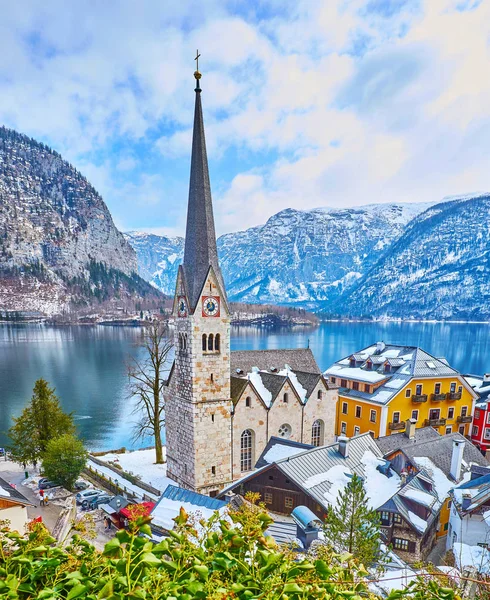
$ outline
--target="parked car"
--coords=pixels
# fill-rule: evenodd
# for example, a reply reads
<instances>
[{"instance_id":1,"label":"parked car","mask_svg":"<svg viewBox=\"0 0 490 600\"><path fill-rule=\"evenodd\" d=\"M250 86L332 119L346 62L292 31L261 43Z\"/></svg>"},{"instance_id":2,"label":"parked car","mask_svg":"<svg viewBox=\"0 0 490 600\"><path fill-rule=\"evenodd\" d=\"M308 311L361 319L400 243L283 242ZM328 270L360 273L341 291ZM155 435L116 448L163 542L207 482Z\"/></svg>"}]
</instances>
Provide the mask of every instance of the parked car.
<instances>
[{"instance_id":1,"label":"parked car","mask_svg":"<svg viewBox=\"0 0 490 600\"><path fill-rule=\"evenodd\" d=\"M39 489L43 489L43 490L48 489L55 488L53 487L58 487L60 484L51 480L47 478L41 478L38 485Z\"/></svg>"},{"instance_id":2,"label":"parked car","mask_svg":"<svg viewBox=\"0 0 490 600\"><path fill-rule=\"evenodd\" d=\"M85 490L89 488L89 484L86 482L82 480L80 480L75 482L74 487L75 490L80 491Z\"/></svg>"},{"instance_id":3,"label":"parked car","mask_svg":"<svg viewBox=\"0 0 490 600\"><path fill-rule=\"evenodd\" d=\"M93 510L97 509L100 505L109 503L113 499L112 495L106 493L102 493L93 499L89 501L85 499L82 504L82 507L89 510Z\"/></svg>"},{"instance_id":4,"label":"parked car","mask_svg":"<svg viewBox=\"0 0 490 600\"><path fill-rule=\"evenodd\" d=\"M102 490L94 489L87 489L77 493L75 497L76 499L76 503L79 504L83 504L84 501L90 501L97 497L99 495L103 493Z\"/></svg>"}]
</instances>

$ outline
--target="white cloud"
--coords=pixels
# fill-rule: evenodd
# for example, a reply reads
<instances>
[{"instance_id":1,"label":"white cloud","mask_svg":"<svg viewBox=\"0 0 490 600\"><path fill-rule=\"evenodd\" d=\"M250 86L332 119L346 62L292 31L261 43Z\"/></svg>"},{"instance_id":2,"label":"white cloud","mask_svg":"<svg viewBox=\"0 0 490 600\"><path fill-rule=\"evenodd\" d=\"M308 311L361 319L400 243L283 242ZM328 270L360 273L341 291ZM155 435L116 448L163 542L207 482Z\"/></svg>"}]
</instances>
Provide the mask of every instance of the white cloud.
<instances>
[{"instance_id":1,"label":"white cloud","mask_svg":"<svg viewBox=\"0 0 490 600\"><path fill-rule=\"evenodd\" d=\"M307 208L325 205L353 205L371 202L436 200L448 194L489 188L488 162L490 121L489 42L490 3L471 4L463 11L460 0L380 1L371 0L287 1L271 0L259 8L247 4L247 13L234 12L219 1L202 3L186 0L170 6L154 0L141 1L119 0L117 4L92 1L68 5L58 0L41 3L5 4L0 23L0 121L51 144L85 173L106 199L117 223L126 228L145 227L182 232L185 221L193 107L192 52L200 47L204 111L209 156L213 158L213 178L218 231L223 232L261 223L285 207Z\"/></svg>"}]
</instances>

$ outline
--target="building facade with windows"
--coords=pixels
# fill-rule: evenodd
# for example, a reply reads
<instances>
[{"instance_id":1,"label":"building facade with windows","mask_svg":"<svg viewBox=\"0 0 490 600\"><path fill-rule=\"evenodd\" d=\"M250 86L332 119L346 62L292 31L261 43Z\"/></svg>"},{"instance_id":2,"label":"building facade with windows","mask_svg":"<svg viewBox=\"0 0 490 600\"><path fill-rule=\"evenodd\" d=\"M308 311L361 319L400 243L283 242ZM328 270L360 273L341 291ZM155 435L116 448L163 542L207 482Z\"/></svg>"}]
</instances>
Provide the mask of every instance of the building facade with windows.
<instances>
[{"instance_id":1,"label":"building facade with windows","mask_svg":"<svg viewBox=\"0 0 490 600\"><path fill-rule=\"evenodd\" d=\"M309 349L230 352L230 312L224 283L218 259L201 101L200 73L196 71L195 108L187 221L183 264L179 267L173 307L175 359L167 383L165 411L166 415L167 475L181 487L213 496L223 487L252 469L271 435L319 446L333 441L338 387L328 385Z\"/></svg>"},{"instance_id":2,"label":"building facade with windows","mask_svg":"<svg viewBox=\"0 0 490 600\"><path fill-rule=\"evenodd\" d=\"M475 405L473 420L471 431L471 440L483 453L490 452L490 413L489 409L490 393L490 373L482 376L469 375L465 377L476 393L478 394L479 398Z\"/></svg>"},{"instance_id":3,"label":"building facade with windows","mask_svg":"<svg viewBox=\"0 0 490 600\"><path fill-rule=\"evenodd\" d=\"M375 438L404 430L408 419L416 420L416 427L433 426L442 434L458 432L465 436L470 434L475 400L479 397L463 376L442 358L435 358L420 348L378 343L348 356L333 364L324 374L332 385L339 385L339 399L336 423L336 435L353 435L370 432Z\"/></svg>"}]
</instances>

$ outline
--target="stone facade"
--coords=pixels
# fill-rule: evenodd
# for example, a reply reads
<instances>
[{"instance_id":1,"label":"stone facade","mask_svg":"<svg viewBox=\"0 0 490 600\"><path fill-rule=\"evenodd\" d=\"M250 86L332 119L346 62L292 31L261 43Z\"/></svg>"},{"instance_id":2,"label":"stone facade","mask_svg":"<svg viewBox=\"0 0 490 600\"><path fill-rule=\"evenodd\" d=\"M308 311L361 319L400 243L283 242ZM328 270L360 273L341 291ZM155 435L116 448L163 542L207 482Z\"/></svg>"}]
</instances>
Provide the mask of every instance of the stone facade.
<instances>
[{"instance_id":1,"label":"stone facade","mask_svg":"<svg viewBox=\"0 0 490 600\"><path fill-rule=\"evenodd\" d=\"M203 493L213 493L231 481L231 420L232 404L230 396L230 316L216 277L211 268L200 295L220 298L220 316L205 317L199 301L194 312L179 316L177 301L174 307L175 326L174 331L175 361L170 380L170 388L166 406L166 418L168 475L182 486ZM179 270L176 298L185 296L185 284L183 271ZM209 349L208 342L213 335L213 345ZM203 348L203 339L206 339L206 349ZM219 345L214 345L218 335Z\"/></svg>"},{"instance_id":2,"label":"stone facade","mask_svg":"<svg viewBox=\"0 0 490 600\"><path fill-rule=\"evenodd\" d=\"M328 445L334 443L335 437L336 410L338 398L338 389L330 389L325 385L324 381L320 380L304 406L303 415L303 437L302 442L312 444L312 429L314 421L321 420L322 426L321 445Z\"/></svg>"}]
</instances>

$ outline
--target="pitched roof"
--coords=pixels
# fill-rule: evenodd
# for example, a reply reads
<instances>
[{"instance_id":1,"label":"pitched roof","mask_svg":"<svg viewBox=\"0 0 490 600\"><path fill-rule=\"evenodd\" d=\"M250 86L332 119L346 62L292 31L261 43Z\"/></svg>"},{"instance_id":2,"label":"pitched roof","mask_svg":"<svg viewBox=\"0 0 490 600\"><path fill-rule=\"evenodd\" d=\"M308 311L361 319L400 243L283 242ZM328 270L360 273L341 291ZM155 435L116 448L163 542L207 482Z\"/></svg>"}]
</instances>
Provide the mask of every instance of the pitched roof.
<instances>
[{"instance_id":1,"label":"pitched roof","mask_svg":"<svg viewBox=\"0 0 490 600\"><path fill-rule=\"evenodd\" d=\"M207 496L176 486L169 484L166 488L161 497L168 499L191 504L197 506L208 508L212 510L218 510L226 505L226 502Z\"/></svg>"},{"instance_id":2,"label":"pitched roof","mask_svg":"<svg viewBox=\"0 0 490 600\"><path fill-rule=\"evenodd\" d=\"M218 258L211 192L201 100L201 90L197 79L196 90L193 136L187 220L183 266L186 287L191 310L195 309L210 267L212 267L220 285L224 300L226 302L225 288Z\"/></svg>"},{"instance_id":3,"label":"pitched roof","mask_svg":"<svg viewBox=\"0 0 490 600\"><path fill-rule=\"evenodd\" d=\"M307 373L322 374L311 350L306 348L300 348L298 349L283 349L261 350L235 351L231 352L231 371L232 375L237 375L237 370L243 373L251 372L253 367L257 367L261 371L266 371L270 373L284 369L285 365L289 365L292 370Z\"/></svg>"},{"instance_id":4,"label":"pitched roof","mask_svg":"<svg viewBox=\"0 0 490 600\"><path fill-rule=\"evenodd\" d=\"M0 497L4 497L13 502L20 504L32 505L32 502L25 497L18 489L9 484L7 481L0 477Z\"/></svg>"},{"instance_id":5,"label":"pitched roof","mask_svg":"<svg viewBox=\"0 0 490 600\"><path fill-rule=\"evenodd\" d=\"M458 432L446 435L441 435L434 429L430 427L415 429L415 437L412 441L403 433L399 433L379 438L375 441L384 456L394 451L400 449L411 460L417 457L426 457L430 459L435 466L442 470L447 477L450 473L451 461L453 449L453 441L456 440L465 442L463 455L463 459L467 465L474 464L482 466L489 466L488 462L478 449L466 438Z\"/></svg>"},{"instance_id":6,"label":"pitched roof","mask_svg":"<svg viewBox=\"0 0 490 600\"><path fill-rule=\"evenodd\" d=\"M255 468L259 468L272 463L276 460L290 456L314 447L313 445L298 442L288 439L272 436L267 443L267 444L256 463Z\"/></svg>"},{"instance_id":7,"label":"pitched roof","mask_svg":"<svg viewBox=\"0 0 490 600\"><path fill-rule=\"evenodd\" d=\"M366 478L369 467L365 459L366 453L382 462L382 454L369 433L365 433L354 437L349 440L349 452L347 457L340 455L338 442L328 446L316 447L275 461L271 464L267 464L231 484L218 494L222 496L259 474L276 467L299 488L325 508L329 506L330 490L334 496L339 488L339 479L345 481L355 473L362 478ZM375 476L386 478L381 473L375 470ZM386 493L386 489L381 491Z\"/></svg>"},{"instance_id":8,"label":"pitched roof","mask_svg":"<svg viewBox=\"0 0 490 600\"><path fill-rule=\"evenodd\" d=\"M332 365L323 374L327 376L348 380L354 380L370 384L377 384L382 383L373 393L341 387L342 394L350 397L364 399L384 405L388 403L413 377L443 377L458 376L459 372L449 366L445 359L434 357L420 348L390 344L386 345L380 342L341 359ZM351 357L356 357L356 365L351 367ZM391 366L389 373L384 370L386 362ZM368 367L372 362L372 368Z\"/></svg>"},{"instance_id":9,"label":"pitched roof","mask_svg":"<svg viewBox=\"0 0 490 600\"><path fill-rule=\"evenodd\" d=\"M231 398L234 405L236 405L249 381L243 378L231 376L230 380L231 388Z\"/></svg>"}]
</instances>

